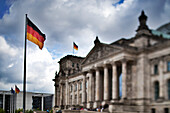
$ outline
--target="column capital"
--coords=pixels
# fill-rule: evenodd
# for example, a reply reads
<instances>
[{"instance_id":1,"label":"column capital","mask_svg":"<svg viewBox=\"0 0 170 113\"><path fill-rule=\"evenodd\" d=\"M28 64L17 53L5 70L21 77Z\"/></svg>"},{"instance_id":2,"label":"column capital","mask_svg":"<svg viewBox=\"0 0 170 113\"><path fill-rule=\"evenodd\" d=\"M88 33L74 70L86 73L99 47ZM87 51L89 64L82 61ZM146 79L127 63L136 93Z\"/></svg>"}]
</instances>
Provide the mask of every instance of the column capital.
<instances>
[{"instance_id":1,"label":"column capital","mask_svg":"<svg viewBox=\"0 0 170 113\"><path fill-rule=\"evenodd\" d=\"M109 67L109 66L108 62L107 64L103 64L104 69L105 67Z\"/></svg>"},{"instance_id":2,"label":"column capital","mask_svg":"<svg viewBox=\"0 0 170 113\"><path fill-rule=\"evenodd\" d=\"M96 71L98 71L102 69L102 65L101 67L94 67L93 69Z\"/></svg>"},{"instance_id":3,"label":"column capital","mask_svg":"<svg viewBox=\"0 0 170 113\"><path fill-rule=\"evenodd\" d=\"M81 81L82 80L77 80L77 83L80 83Z\"/></svg>"},{"instance_id":4,"label":"column capital","mask_svg":"<svg viewBox=\"0 0 170 113\"><path fill-rule=\"evenodd\" d=\"M112 61L110 64L113 66L114 65L116 65L116 61Z\"/></svg>"},{"instance_id":5,"label":"column capital","mask_svg":"<svg viewBox=\"0 0 170 113\"><path fill-rule=\"evenodd\" d=\"M93 73L94 69L90 69L90 71L89 69L87 73Z\"/></svg>"},{"instance_id":6,"label":"column capital","mask_svg":"<svg viewBox=\"0 0 170 113\"><path fill-rule=\"evenodd\" d=\"M80 79L79 81L80 83L83 82L83 79Z\"/></svg>"},{"instance_id":7,"label":"column capital","mask_svg":"<svg viewBox=\"0 0 170 113\"><path fill-rule=\"evenodd\" d=\"M128 60L124 58L120 61L123 63L126 63L127 61Z\"/></svg>"},{"instance_id":8,"label":"column capital","mask_svg":"<svg viewBox=\"0 0 170 113\"><path fill-rule=\"evenodd\" d=\"M69 85L73 84L71 83L73 82L68 82Z\"/></svg>"},{"instance_id":9,"label":"column capital","mask_svg":"<svg viewBox=\"0 0 170 113\"><path fill-rule=\"evenodd\" d=\"M87 76L86 75L88 71L84 71L83 73L82 71L83 76Z\"/></svg>"}]
</instances>

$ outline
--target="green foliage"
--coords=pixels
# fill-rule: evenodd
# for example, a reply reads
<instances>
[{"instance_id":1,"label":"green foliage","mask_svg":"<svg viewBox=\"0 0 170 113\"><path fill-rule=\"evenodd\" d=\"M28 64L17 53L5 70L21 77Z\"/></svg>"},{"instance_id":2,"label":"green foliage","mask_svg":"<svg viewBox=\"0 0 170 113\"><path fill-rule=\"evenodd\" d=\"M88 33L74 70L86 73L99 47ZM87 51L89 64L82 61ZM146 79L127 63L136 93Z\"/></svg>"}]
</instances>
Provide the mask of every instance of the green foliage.
<instances>
[{"instance_id":1,"label":"green foliage","mask_svg":"<svg viewBox=\"0 0 170 113\"><path fill-rule=\"evenodd\" d=\"M26 110L26 113L33 113L33 110Z\"/></svg>"},{"instance_id":2,"label":"green foliage","mask_svg":"<svg viewBox=\"0 0 170 113\"><path fill-rule=\"evenodd\" d=\"M37 111L40 111L40 108L37 108Z\"/></svg>"},{"instance_id":3,"label":"green foliage","mask_svg":"<svg viewBox=\"0 0 170 113\"><path fill-rule=\"evenodd\" d=\"M5 109L4 111L1 107L0 109L0 113L5 113Z\"/></svg>"},{"instance_id":4,"label":"green foliage","mask_svg":"<svg viewBox=\"0 0 170 113\"><path fill-rule=\"evenodd\" d=\"M23 109L18 108L20 109L15 110L15 113L18 113L23 112Z\"/></svg>"},{"instance_id":5,"label":"green foliage","mask_svg":"<svg viewBox=\"0 0 170 113\"><path fill-rule=\"evenodd\" d=\"M50 113L53 113L53 110L51 110Z\"/></svg>"},{"instance_id":6,"label":"green foliage","mask_svg":"<svg viewBox=\"0 0 170 113\"><path fill-rule=\"evenodd\" d=\"M23 109L19 109L14 111L16 112L14 113L18 113L23 112ZM26 110L25 113L33 113L33 110Z\"/></svg>"}]
</instances>

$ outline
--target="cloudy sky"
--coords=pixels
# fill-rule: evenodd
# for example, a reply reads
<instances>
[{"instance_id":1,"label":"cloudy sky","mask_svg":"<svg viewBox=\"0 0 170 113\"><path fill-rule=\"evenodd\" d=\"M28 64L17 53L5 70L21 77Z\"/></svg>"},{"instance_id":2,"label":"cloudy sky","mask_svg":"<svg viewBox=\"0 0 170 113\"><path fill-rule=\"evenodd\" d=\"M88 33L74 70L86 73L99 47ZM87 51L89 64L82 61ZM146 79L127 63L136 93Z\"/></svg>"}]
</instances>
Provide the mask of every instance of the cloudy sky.
<instances>
[{"instance_id":1,"label":"cloudy sky","mask_svg":"<svg viewBox=\"0 0 170 113\"><path fill-rule=\"evenodd\" d=\"M150 29L155 29L164 24L170 21L170 0L101 0L0 0L0 90L8 90L16 84L22 91L23 87L23 64L25 24L25 14L28 14L28 17L39 27L42 32L46 34L46 39L43 50L39 50L38 46L29 41L27 47L27 91L39 92L54 93L54 83L52 80L55 76L55 72L59 70L58 62L60 58L64 56L69 54L73 54L73 42L77 43L79 50L73 55L81 56L85 57L94 45L93 41L94 41L96 36L98 36L100 41L104 43L110 43L115 41L121 38L130 38L134 36L136 32L135 31L139 25L138 18L143 9L148 17L147 23Z\"/></svg>"}]
</instances>

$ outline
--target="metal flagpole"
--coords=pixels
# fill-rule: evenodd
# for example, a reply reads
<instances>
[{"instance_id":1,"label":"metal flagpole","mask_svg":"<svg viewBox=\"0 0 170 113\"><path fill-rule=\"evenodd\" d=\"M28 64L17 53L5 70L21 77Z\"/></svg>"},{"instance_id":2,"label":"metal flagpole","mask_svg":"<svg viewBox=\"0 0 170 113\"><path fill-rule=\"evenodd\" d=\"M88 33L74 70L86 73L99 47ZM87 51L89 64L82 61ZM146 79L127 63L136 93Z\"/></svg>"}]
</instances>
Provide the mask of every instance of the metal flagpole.
<instances>
[{"instance_id":1,"label":"metal flagpole","mask_svg":"<svg viewBox=\"0 0 170 113\"><path fill-rule=\"evenodd\" d=\"M27 45L26 47L27 43L27 15L26 13L25 24L25 44L24 57L24 76L23 89L23 113L25 113L25 109L26 95L26 49Z\"/></svg>"},{"instance_id":2,"label":"metal flagpole","mask_svg":"<svg viewBox=\"0 0 170 113\"><path fill-rule=\"evenodd\" d=\"M73 43L73 56L74 54L74 41Z\"/></svg>"}]
</instances>

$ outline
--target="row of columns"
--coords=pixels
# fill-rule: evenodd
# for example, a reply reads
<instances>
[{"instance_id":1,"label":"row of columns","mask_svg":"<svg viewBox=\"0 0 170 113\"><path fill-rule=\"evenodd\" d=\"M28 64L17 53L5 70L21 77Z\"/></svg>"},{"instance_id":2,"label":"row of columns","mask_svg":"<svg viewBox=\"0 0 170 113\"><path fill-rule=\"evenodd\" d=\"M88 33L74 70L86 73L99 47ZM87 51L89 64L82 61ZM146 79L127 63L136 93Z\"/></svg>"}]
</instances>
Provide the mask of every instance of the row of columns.
<instances>
[{"instance_id":1,"label":"row of columns","mask_svg":"<svg viewBox=\"0 0 170 113\"><path fill-rule=\"evenodd\" d=\"M92 83L94 86L93 81L93 74L91 70L89 70L85 75L84 73L83 80L83 90L82 94L83 94L82 98L82 102L85 103L86 103L86 76L88 76L89 77L88 92L87 96L89 97L88 102L91 102L94 95L91 94L93 94L92 91L92 87L93 89ZM118 92L119 92L118 89L119 89L118 86L118 81L117 66L115 62L111 64L112 66L112 101L118 100L118 95L119 97ZM100 72L100 68L99 68L92 69L96 72L95 73L96 80L94 81L95 83L95 92L96 90L95 97L95 102L101 102L101 92L102 90L100 86L101 77ZM105 65L107 64L103 65L104 75L104 88L103 92L104 96L104 101L108 101L110 99L109 95L110 97L109 90L109 69L107 65ZM125 60L123 61L122 62L122 99L126 98L126 84L127 68L127 64Z\"/></svg>"},{"instance_id":2,"label":"row of columns","mask_svg":"<svg viewBox=\"0 0 170 113\"><path fill-rule=\"evenodd\" d=\"M109 101L110 99L111 98L112 102L114 102L118 100L119 98L119 80L118 76L117 67L118 67L116 62L112 62L114 63L104 65L96 68L88 71L89 72L84 73L83 77L83 81L78 82L76 83L77 87L77 89L76 94L75 93L75 83L72 84L68 83L68 80L66 80L65 85L65 95L62 93L64 93L63 89L63 85L60 85L60 105L63 105L63 101L65 101L65 105L70 105L70 103L73 105L79 104L79 98L80 94L79 87L80 86L78 83L82 82L82 103L90 103L94 102L98 107L99 103L101 104L101 99L102 97L103 101ZM126 85L127 67L127 62L128 61L124 60L122 62L121 60L122 72L122 99L126 98ZM100 74L101 67L104 72L104 78L103 82L104 82L102 87L105 89L102 89L101 86L101 72ZM111 65L112 73L112 83L110 84L109 70L109 66L107 65ZM73 85L73 87L72 92L69 91L69 87L67 87L71 85ZM112 85L112 90L111 88L112 94L113 95L110 95L110 92L109 85ZM88 82L88 87L86 91L86 88L86 82ZM75 95L78 95L77 96L77 99L75 103ZM71 94L69 93L72 93L72 100L71 100L70 99ZM95 81L94 82L94 78L95 76ZM65 98L62 97L65 96ZM103 94L105 95L100 95ZM88 79L87 77L88 75ZM113 96L111 97L109 96ZM95 75L94 74L95 72ZM66 100L63 100L64 99Z\"/></svg>"},{"instance_id":3,"label":"row of columns","mask_svg":"<svg viewBox=\"0 0 170 113\"><path fill-rule=\"evenodd\" d=\"M65 104L70 105L70 103L72 103L72 105L79 104L79 102L80 100L79 100L79 97L80 97L80 91L79 90L80 89L80 84L82 81L78 81L77 83L70 83L70 85L69 86L74 87L72 88L72 92L69 91L67 91L68 93L66 93L67 95L66 97L69 97L67 98L69 101L67 101L67 103ZM70 96L71 96L71 94L70 93L72 93L72 100L70 100ZM77 95L76 101L75 101L75 95ZM76 93L75 93L75 89L77 87ZM67 90L67 88L68 88L68 90L70 89L67 87L66 89ZM75 86L76 85L76 87ZM70 102L71 101L71 102Z\"/></svg>"},{"instance_id":4,"label":"row of columns","mask_svg":"<svg viewBox=\"0 0 170 113\"><path fill-rule=\"evenodd\" d=\"M153 93L153 97L155 97L155 86L154 86L156 81L160 82L159 83L159 93L158 91L159 95L159 99L164 99L166 96L165 92L166 92L164 87L166 82L165 83L164 76L164 72L168 71L165 69L167 69L166 66L167 65L165 61L167 60L162 60L165 58L161 57L158 63L155 64L159 65L158 68L159 66L158 71L159 77L158 78L155 82L154 80L153 86L153 90L152 88L153 92L151 93ZM152 70L151 74L156 74L154 72L155 66L154 68L155 63L154 63L150 66L152 66Z\"/></svg>"},{"instance_id":5,"label":"row of columns","mask_svg":"<svg viewBox=\"0 0 170 113\"><path fill-rule=\"evenodd\" d=\"M13 100L17 98L16 97L15 95L11 95L10 93L2 92L2 101L1 99L2 105L2 109L6 111L6 110L10 110L9 111L9 113L14 113L16 108L16 100ZM5 103L6 105L6 101L9 102L9 105L6 109ZM8 96L10 97L5 97ZM8 99L9 99L9 100L8 101ZM9 109L8 108L9 106Z\"/></svg>"}]
</instances>

